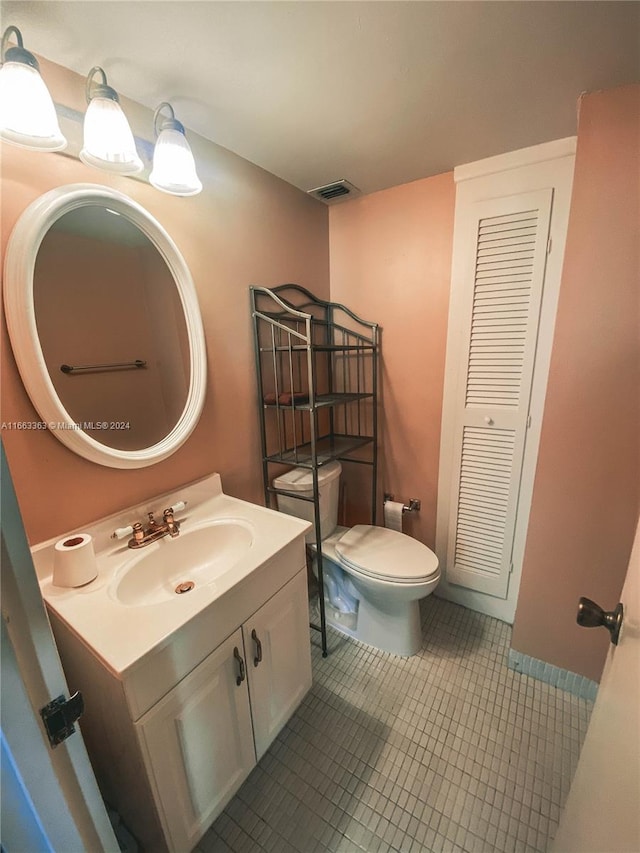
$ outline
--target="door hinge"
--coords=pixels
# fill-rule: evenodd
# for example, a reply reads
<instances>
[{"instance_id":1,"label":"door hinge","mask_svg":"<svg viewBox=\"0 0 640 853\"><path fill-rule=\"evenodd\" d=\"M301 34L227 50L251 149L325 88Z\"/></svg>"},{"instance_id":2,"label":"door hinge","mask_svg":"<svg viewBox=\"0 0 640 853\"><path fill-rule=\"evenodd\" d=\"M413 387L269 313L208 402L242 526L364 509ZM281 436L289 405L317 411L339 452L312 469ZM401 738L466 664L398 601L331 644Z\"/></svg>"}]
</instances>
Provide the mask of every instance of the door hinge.
<instances>
[{"instance_id":1,"label":"door hinge","mask_svg":"<svg viewBox=\"0 0 640 853\"><path fill-rule=\"evenodd\" d=\"M529 428L531 427L532 419L531 415L529 415L527 416L526 427Z\"/></svg>"},{"instance_id":2,"label":"door hinge","mask_svg":"<svg viewBox=\"0 0 640 853\"><path fill-rule=\"evenodd\" d=\"M63 694L42 708L40 712L51 747L54 748L75 732L74 724L84 712L84 700L81 692L77 691L69 699L65 699Z\"/></svg>"},{"instance_id":3,"label":"door hinge","mask_svg":"<svg viewBox=\"0 0 640 853\"><path fill-rule=\"evenodd\" d=\"M553 237L549 236L547 246L547 255L550 255L552 250L552 238Z\"/></svg>"},{"instance_id":4,"label":"door hinge","mask_svg":"<svg viewBox=\"0 0 640 853\"><path fill-rule=\"evenodd\" d=\"M513 561L510 561L509 568L509 572L510 574L513 573L514 567Z\"/></svg>"}]
</instances>

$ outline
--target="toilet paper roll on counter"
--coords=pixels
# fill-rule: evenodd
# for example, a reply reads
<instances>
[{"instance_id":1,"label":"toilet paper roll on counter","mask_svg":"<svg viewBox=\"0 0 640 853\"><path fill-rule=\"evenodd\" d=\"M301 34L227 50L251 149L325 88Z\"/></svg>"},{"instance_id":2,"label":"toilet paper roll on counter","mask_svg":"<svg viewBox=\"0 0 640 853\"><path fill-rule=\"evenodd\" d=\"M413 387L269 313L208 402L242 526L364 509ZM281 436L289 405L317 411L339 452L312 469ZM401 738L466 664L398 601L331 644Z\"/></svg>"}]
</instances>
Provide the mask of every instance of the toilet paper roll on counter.
<instances>
[{"instance_id":1,"label":"toilet paper roll on counter","mask_svg":"<svg viewBox=\"0 0 640 853\"><path fill-rule=\"evenodd\" d=\"M54 548L54 558L52 584L56 586L63 587L77 587L82 586L94 580L97 576L98 572L92 537L88 534L84 533L68 537L57 542Z\"/></svg>"},{"instance_id":2,"label":"toilet paper roll on counter","mask_svg":"<svg viewBox=\"0 0 640 853\"><path fill-rule=\"evenodd\" d=\"M404 504L400 502L391 500L386 500L384 503L384 523L386 528L401 532L402 532L402 525Z\"/></svg>"}]
</instances>

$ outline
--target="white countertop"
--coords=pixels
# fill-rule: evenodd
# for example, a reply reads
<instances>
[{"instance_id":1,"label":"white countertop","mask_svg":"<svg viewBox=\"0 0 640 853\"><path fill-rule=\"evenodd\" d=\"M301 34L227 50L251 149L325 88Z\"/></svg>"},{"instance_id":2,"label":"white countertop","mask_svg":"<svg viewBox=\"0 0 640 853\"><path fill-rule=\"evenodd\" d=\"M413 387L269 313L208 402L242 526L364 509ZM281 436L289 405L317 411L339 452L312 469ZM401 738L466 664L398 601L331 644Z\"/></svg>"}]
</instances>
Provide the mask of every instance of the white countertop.
<instances>
[{"instance_id":1,"label":"white countertop","mask_svg":"<svg viewBox=\"0 0 640 853\"><path fill-rule=\"evenodd\" d=\"M239 584L246 582L250 574L310 528L308 522L223 494L220 476L216 474L156 497L91 524L42 543L31 549L43 597L48 605L103 662L111 672L120 677L150 651L162 644L179 628ZM116 528L127 526L138 520L144 521L151 510L161 517L162 509L184 500L187 507L175 517L181 524L181 535L206 521L239 520L251 525L254 532L253 540L247 551L234 563L232 571L226 573L213 584L200 584L190 592L160 603L139 605L124 605L114 596L114 583L131 560L154 549L171 548L173 541L168 537L135 552L127 546L128 539L116 540L110 537ZM53 585L52 579L55 542L80 533L92 535L99 573L95 580L81 587L64 588Z\"/></svg>"}]
</instances>

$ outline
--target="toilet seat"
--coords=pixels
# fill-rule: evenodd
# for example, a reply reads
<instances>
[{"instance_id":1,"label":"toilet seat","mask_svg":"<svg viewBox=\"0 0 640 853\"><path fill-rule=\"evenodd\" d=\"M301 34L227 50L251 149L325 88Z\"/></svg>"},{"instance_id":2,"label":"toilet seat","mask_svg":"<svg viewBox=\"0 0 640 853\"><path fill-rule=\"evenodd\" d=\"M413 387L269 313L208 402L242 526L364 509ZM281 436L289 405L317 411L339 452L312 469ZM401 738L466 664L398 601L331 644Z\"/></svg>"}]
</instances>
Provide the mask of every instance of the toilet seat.
<instances>
[{"instance_id":1,"label":"toilet seat","mask_svg":"<svg viewBox=\"0 0 640 853\"><path fill-rule=\"evenodd\" d=\"M366 576L395 583L418 583L432 577L438 570L438 558L426 545L405 534L385 528L369 525L356 525L345 533L335 544L335 550L341 563L348 569Z\"/></svg>"}]
</instances>

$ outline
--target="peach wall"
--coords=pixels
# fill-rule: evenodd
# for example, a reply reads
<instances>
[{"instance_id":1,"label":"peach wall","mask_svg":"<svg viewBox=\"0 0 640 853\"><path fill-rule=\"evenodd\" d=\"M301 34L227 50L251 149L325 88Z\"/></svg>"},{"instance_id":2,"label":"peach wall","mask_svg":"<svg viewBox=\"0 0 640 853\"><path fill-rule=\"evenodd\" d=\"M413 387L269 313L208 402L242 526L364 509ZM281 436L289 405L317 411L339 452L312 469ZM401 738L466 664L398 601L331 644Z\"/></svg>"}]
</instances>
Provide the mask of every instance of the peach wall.
<instances>
[{"instance_id":1,"label":"peach wall","mask_svg":"<svg viewBox=\"0 0 640 853\"><path fill-rule=\"evenodd\" d=\"M186 444L169 459L143 470L119 470L98 466L73 454L48 432L25 432L3 429L2 436L30 543L35 543L217 470L221 473L227 492L260 503L262 495L253 351L248 288L250 284L274 285L294 280L326 299L329 295L328 230L327 208L298 190L221 147L189 134L205 190L199 196L183 199L162 194L144 182L91 169L74 158L58 154L38 154L2 144L2 250L19 215L31 201L52 188L75 182L88 182L110 186L125 193L144 206L172 236L190 268L199 297L207 342L209 375L206 402L200 423ZM3 319L1 421L6 422L40 420L20 382ZM40 67L56 102L84 112L84 78L43 60ZM152 112L123 99L123 104L137 136L151 138Z\"/></svg>"},{"instance_id":2,"label":"peach wall","mask_svg":"<svg viewBox=\"0 0 640 853\"><path fill-rule=\"evenodd\" d=\"M422 502L421 513L405 516L405 531L433 547L435 539L436 509L440 435L455 196L452 172L379 192L330 208L330 245L331 299L346 304L366 319L379 322L382 328L381 399L380 423L382 455L379 480L380 490L393 493L397 499L419 498ZM367 495L364 471L359 469L359 483L352 472L347 493L351 520L366 517Z\"/></svg>"},{"instance_id":3,"label":"peach wall","mask_svg":"<svg viewBox=\"0 0 640 853\"><path fill-rule=\"evenodd\" d=\"M517 651L598 680L608 648L608 634L603 629L587 631L574 623L578 599L584 594L609 610L617 603L625 575L639 508L640 474L640 208L640 85L586 95L581 101L573 195L548 388L519 599L511 643Z\"/></svg>"},{"instance_id":4,"label":"peach wall","mask_svg":"<svg viewBox=\"0 0 640 853\"><path fill-rule=\"evenodd\" d=\"M220 147L189 134L206 190L196 198L180 199L161 194L142 181L110 176L63 155L41 155L2 145L2 246L23 209L45 191L68 183L91 182L119 188L147 208L172 235L190 267L198 293L207 339L209 373L207 397L201 422L185 446L164 463L134 472L103 468L76 456L49 434L4 430L2 434L30 542L34 543L216 470L230 493L258 502L262 500L248 285L296 281L321 296L341 302L382 326L381 490L423 500L422 513L407 518L407 531L433 547L435 536L438 461L455 195L452 174L439 175L326 209L287 184ZM578 629L573 622L578 596L587 594L608 608L617 603L638 511L640 411L638 337L640 86L587 95L581 103L573 202L540 451L513 643L516 650L597 679L607 650L607 633ZM19 379L3 320L1 421L39 420ZM42 68L56 101L84 111L84 79L43 60ZM365 485L348 475L351 521L366 514ZM124 102L136 134L149 138L151 112L137 105Z\"/></svg>"}]
</instances>

